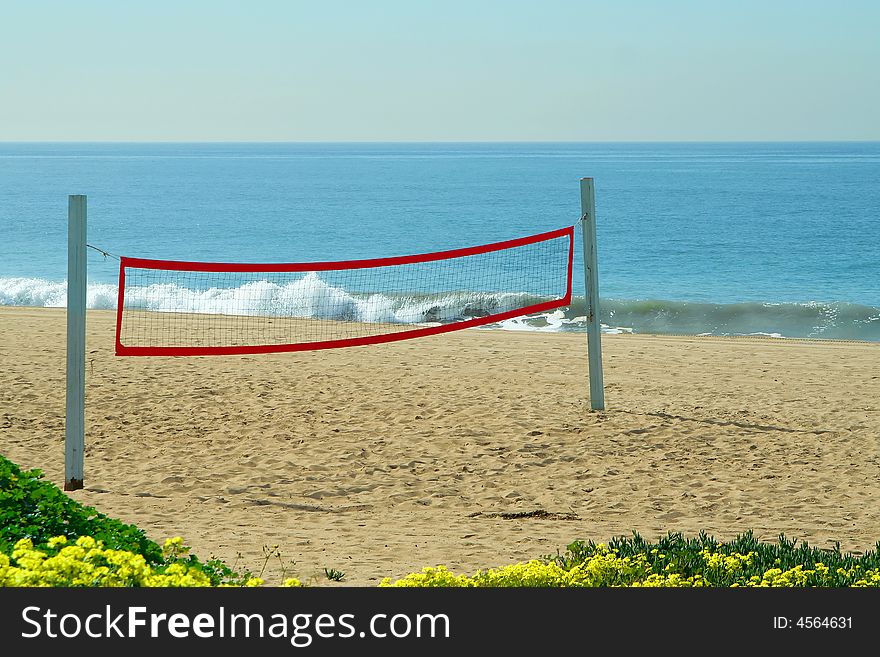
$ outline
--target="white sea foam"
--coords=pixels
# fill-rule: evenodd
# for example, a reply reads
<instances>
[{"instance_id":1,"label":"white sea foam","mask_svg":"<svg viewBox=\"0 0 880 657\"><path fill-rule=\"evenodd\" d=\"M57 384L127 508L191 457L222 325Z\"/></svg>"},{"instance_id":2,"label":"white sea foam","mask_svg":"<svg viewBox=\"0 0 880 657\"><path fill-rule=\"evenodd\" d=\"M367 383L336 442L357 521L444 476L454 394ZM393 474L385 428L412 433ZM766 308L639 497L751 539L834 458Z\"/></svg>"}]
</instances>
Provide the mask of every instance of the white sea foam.
<instances>
[{"instance_id":1,"label":"white sea foam","mask_svg":"<svg viewBox=\"0 0 880 657\"><path fill-rule=\"evenodd\" d=\"M67 282L60 283L33 278L0 278L0 305L19 306L54 307L64 307L66 303Z\"/></svg>"},{"instance_id":2,"label":"white sea foam","mask_svg":"<svg viewBox=\"0 0 880 657\"><path fill-rule=\"evenodd\" d=\"M281 284L264 280L247 282L237 287L194 289L172 283L157 283L127 286L125 293L126 308L160 312L307 317L346 321L404 323L443 323L509 311L535 302L535 298L523 293L487 293L453 292L434 294L410 294L352 293L326 282L316 272L309 272L300 278ZM67 283L31 278L0 278L0 305L50 307L66 307ZM117 285L95 283L88 286L87 307L91 309L115 309L117 300Z\"/></svg>"},{"instance_id":3,"label":"white sea foam","mask_svg":"<svg viewBox=\"0 0 880 657\"><path fill-rule=\"evenodd\" d=\"M52 307L66 307L67 301L67 283L34 278L12 277L14 278L0 278L0 305L13 306ZM87 286L87 307L97 309L115 309L117 301L117 286L112 284L94 283Z\"/></svg>"},{"instance_id":4,"label":"white sea foam","mask_svg":"<svg viewBox=\"0 0 880 657\"><path fill-rule=\"evenodd\" d=\"M232 288L212 287L195 289L168 282L126 287L126 308L168 312L305 317L349 321L418 324L445 323L506 312L548 300L528 294L510 292L492 293L459 291L430 294L410 293L352 292L326 281L313 271L283 283L257 279ZM880 308L839 302L714 304L672 301L603 299L600 305L603 333L674 333L694 335L749 335L846 339L880 341ZM66 283L43 279L15 277L0 279L0 305L60 307L66 306ZM508 319L487 326L512 331L583 331L586 326L584 297L576 297L568 308ZM90 283L87 292L87 306L92 309L115 309L117 299L117 286L105 283Z\"/></svg>"}]
</instances>

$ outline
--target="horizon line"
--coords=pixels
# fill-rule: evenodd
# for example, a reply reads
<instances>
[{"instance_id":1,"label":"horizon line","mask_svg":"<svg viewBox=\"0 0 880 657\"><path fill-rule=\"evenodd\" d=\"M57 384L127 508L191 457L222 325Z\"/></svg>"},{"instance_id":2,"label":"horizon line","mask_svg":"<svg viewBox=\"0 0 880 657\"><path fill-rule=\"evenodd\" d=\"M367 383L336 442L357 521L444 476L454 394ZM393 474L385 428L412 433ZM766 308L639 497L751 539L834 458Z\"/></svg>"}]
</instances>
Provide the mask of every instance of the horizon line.
<instances>
[{"instance_id":1,"label":"horizon line","mask_svg":"<svg viewBox=\"0 0 880 657\"><path fill-rule=\"evenodd\" d=\"M307 139L301 140L223 139L162 139L152 140L130 139L79 139L71 140L33 139L0 139L0 144L543 144L621 144L625 143L638 144L663 144L778 143L880 143L879 137L871 139L836 138L816 139L582 139L563 140L551 139L442 139L438 140L422 139L362 139L340 140Z\"/></svg>"}]
</instances>

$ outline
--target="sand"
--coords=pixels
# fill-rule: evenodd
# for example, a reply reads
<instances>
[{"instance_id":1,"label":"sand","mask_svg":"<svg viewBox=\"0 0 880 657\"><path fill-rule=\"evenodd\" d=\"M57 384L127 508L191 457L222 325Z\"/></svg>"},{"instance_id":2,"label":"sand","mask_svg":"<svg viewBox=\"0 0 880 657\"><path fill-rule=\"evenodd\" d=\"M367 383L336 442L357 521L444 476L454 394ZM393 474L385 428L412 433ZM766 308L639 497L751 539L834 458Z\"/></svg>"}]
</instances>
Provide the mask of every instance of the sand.
<instances>
[{"instance_id":1,"label":"sand","mask_svg":"<svg viewBox=\"0 0 880 657\"><path fill-rule=\"evenodd\" d=\"M607 411L590 411L584 335L470 330L398 343L314 352L228 357L114 357L114 315L109 311L88 312L85 490L70 492L71 497L141 528L157 542L180 534L201 558L215 556L262 575L273 586L286 574L317 585L332 585L323 569L344 571L343 585L368 586L440 563L464 573L555 553L576 539L602 541L635 531L652 540L672 531L692 536L703 530L724 541L748 529L769 542L781 535L819 546L858 552L875 548L880 530L880 344L740 338L604 335ZM63 309L0 308L0 452L25 468L39 468L58 486L64 478L65 324Z\"/></svg>"}]
</instances>

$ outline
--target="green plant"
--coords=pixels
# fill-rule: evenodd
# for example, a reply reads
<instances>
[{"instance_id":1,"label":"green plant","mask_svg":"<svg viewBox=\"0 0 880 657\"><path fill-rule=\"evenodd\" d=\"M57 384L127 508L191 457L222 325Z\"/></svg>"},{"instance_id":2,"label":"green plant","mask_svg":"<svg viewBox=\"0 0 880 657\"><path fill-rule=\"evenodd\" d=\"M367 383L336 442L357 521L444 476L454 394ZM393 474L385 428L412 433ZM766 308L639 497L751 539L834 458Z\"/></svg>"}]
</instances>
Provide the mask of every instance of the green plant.
<instances>
[{"instance_id":1,"label":"green plant","mask_svg":"<svg viewBox=\"0 0 880 657\"><path fill-rule=\"evenodd\" d=\"M0 553L0 586L32 587L164 587L261 586L264 582L259 578L249 577L231 582L214 582L203 565L187 557L189 549L180 537L168 539L164 546L165 562L158 565L148 564L143 556L130 551L106 548L102 543L88 536L82 536L71 542L64 535L48 539L45 547L37 548L30 539L19 539L9 555ZM298 581L292 580L284 584L288 586L301 586Z\"/></svg>"},{"instance_id":2,"label":"green plant","mask_svg":"<svg viewBox=\"0 0 880 657\"><path fill-rule=\"evenodd\" d=\"M763 581L767 573L797 571L804 574L804 586L846 587L864 578L865 573L880 571L880 542L875 548L861 555L842 552L838 543L832 548L819 548L780 535L776 543L758 541L750 530L725 543L718 541L702 531L696 537L686 538L681 534L671 532L654 543L647 542L635 531L631 537L616 537L607 542L607 548L619 556L632 558L642 555L654 575L674 573L686 578L697 575L704 576L709 586L744 586L754 582L754 578ZM569 545L564 553L544 556L544 560L554 563L567 570L587 561L605 546L591 542L575 541Z\"/></svg>"},{"instance_id":3,"label":"green plant","mask_svg":"<svg viewBox=\"0 0 880 657\"><path fill-rule=\"evenodd\" d=\"M169 567L203 574L212 586L226 585L239 586L254 579L250 572L238 572L217 558L202 563L179 538L169 539L163 547L147 538L143 530L107 516L70 498L54 484L42 480L44 474L38 469L26 471L0 454L0 555L11 555L19 541L25 540L36 551L51 554L53 549L65 544L59 537L75 542L82 537L87 537L101 544L103 549L129 552L143 558L145 565L158 574L165 573Z\"/></svg>"},{"instance_id":4,"label":"green plant","mask_svg":"<svg viewBox=\"0 0 880 657\"><path fill-rule=\"evenodd\" d=\"M334 581L342 581L345 576L344 572L331 568L330 569L324 568L324 573L327 579Z\"/></svg>"},{"instance_id":5,"label":"green plant","mask_svg":"<svg viewBox=\"0 0 880 657\"><path fill-rule=\"evenodd\" d=\"M144 556L148 563L158 564L163 562L162 548L156 543L147 538L144 532L138 528L107 516L70 498L54 485L49 482L42 481L43 473L37 469L27 471L0 455L0 553L10 553L16 542L21 539L30 539L36 547L44 546L52 537L63 536L72 539L81 536L89 536L102 542L107 548L132 551Z\"/></svg>"},{"instance_id":6,"label":"green plant","mask_svg":"<svg viewBox=\"0 0 880 657\"><path fill-rule=\"evenodd\" d=\"M880 547L863 555L841 553L838 545L831 549L816 548L780 536L777 543L758 542L750 531L725 544L703 533L689 539L677 533L670 533L656 543L649 543L636 533L630 538L619 537L605 543L575 541L562 553L530 561L477 572L471 576L454 574L443 566L429 567L398 580L384 579L380 586L415 587L797 587L880 587Z\"/></svg>"}]
</instances>

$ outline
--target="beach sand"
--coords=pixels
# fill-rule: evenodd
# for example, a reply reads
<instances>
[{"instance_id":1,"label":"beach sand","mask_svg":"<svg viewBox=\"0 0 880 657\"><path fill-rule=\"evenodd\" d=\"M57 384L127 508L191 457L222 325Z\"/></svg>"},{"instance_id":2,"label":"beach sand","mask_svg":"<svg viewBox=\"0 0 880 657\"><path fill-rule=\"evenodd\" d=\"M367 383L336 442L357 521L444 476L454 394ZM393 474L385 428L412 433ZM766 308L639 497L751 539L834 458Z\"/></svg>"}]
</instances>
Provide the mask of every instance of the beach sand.
<instances>
[{"instance_id":1,"label":"beach sand","mask_svg":"<svg viewBox=\"0 0 880 657\"><path fill-rule=\"evenodd\" d=\"M574 334L471 330L390 344L322 351L235 357L121 358L113 355L114 313L88 311L85 489L69 493L73 498L141 528L157 542L180 534L201 558L215 557L262 574L269 585L280 585L282 574L326 586L325 568L345 572L341 585L371 585L440 563L461 574L555 553L575 539L602 541L634 531L651 540L671 531L694 535L703 530L723 541L751 528L762 541L786 537L850 551L874 549L880 531L880 344L740 338L603 335L607 411L594 413L589 408L585 336ZM60 487L64 478L65 310L0 307L0 452L25 468L39 468ZM265 556L276 544L282 558Z\"/></svg>"}]
</instances>

